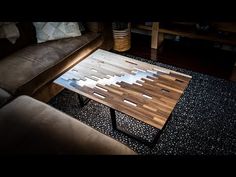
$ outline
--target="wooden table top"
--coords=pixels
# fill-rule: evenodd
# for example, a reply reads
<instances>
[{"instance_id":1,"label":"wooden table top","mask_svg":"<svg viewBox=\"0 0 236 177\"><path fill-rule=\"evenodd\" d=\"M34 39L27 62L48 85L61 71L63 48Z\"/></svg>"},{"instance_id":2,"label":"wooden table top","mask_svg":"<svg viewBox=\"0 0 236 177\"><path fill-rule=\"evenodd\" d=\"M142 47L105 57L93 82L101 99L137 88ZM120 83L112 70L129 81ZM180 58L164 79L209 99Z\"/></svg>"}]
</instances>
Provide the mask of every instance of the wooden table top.
<instances>
[{"instance_id":1,"label":"wooden table top","mask_svg":"<svg viewBox=\"0 0 236 177\"><path fill-rule=\"evenodd\" d=\"M66 88L105 105L135 118L159 129L163 127L175 106L191 79L191 76L187 75L154 65L143 62L123 56L100 49L98 49L68 71L55 80L54 83L58 84Z\"/></svg>"}]
</instances>

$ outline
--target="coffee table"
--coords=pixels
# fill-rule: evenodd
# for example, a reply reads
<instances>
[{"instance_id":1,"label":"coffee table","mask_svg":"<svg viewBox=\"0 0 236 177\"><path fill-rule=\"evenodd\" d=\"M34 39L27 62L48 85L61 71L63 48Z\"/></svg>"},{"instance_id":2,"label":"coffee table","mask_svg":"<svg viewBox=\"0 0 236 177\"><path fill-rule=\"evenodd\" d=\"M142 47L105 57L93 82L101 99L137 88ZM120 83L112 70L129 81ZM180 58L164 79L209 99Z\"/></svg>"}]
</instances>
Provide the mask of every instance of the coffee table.
<instances>
[{"instance_id":1,"label":"coffee table","mask_svg":"<svg viewBox=\"0 0 236 177\"><path fill-rule=\"evenodd\" d=\"M114 129L119 130L151 146L155 145L160 133L164 128L167 122L170 118L171 113L189 83L191 76L154 65L139 61L134 59L100 49L98 49L79 63L55 80L54 83L58 84L66 88L79 94L81 99L81 95L110 107L112 125ZM152 142L149 142L129 133L122 128L116 125L115 110L119 111L148 124L160 130Z\"/></svg>"}]
</instances>

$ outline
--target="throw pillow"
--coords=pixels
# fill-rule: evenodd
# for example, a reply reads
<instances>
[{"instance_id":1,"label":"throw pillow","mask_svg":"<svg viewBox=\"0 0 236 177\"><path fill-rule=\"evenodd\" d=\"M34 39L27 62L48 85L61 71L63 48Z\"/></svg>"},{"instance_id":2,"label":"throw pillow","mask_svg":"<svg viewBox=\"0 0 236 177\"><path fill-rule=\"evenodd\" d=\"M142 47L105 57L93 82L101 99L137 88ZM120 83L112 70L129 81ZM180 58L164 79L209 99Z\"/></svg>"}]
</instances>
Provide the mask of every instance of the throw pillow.
<instances>
[{"instance_id":1,"label":"throw pillow","mask_svg":"<svg viewBox=\"0 0 236 177\"><path fill-rule=\"evenodd\" d=\"M1 22L0 25L0 38L5 38L9 40L12 44L15 44L16 40L20 37L20 33L17 27L15 22Z\"/></svg>"},{"instance_id":2,"label":"throw pillow","mask_svg":"<svg viewBox=\"0 0 236 177\"><path fill-rule=\"evenodd\" d=\"M36 30L37 42L40 43L47 41L65 38L81 36L81 32L79 28L79 26L77 22L36 22L32 23L34 24Z\"/></svg>"}]
</instances>

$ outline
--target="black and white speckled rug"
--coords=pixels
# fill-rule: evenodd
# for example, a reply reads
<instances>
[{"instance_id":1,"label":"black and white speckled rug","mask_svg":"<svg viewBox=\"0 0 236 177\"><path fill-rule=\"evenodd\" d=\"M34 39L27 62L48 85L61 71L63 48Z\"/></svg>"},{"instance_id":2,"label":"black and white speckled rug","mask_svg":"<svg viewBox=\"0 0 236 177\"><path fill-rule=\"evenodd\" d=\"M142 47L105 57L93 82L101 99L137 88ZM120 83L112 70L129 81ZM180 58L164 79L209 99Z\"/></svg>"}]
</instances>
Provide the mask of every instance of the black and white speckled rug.
<instances>
[{"instance_id":1,"label":"black and white speckled rug","mask_svg":"<svg viewBox=\"0 0 236 177\"><path fill-rule=\"evenodd\" d=\"M91 100L87 105L82 108L80 107L77 94L65 89L49 102L50 105L68 114L103 133L127 145L139 154L182 155L197 155L201 154L212 155L227 155L236 154L236 82L232 82L206 75L178 68L172 66L141 58L127 55L127 56L132 58L191 75L192 79L180 100L174 109L172 115L165 128L161 134L157 143L153 149L119 132L112 129L109 108L103 105ZM158 130L131 117L118 112L116 113L118 123L126 126L129 131L150 141L154 138Z\"/></svg>"}]
</instances>

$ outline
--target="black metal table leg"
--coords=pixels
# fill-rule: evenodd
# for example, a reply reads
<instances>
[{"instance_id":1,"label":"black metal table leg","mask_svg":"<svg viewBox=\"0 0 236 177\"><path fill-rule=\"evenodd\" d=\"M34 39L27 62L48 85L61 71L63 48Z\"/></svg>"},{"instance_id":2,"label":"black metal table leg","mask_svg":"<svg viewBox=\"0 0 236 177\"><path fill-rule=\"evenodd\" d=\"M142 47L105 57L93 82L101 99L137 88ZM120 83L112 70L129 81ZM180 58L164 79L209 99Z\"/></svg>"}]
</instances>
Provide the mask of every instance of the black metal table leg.
<instances>
[{"instance_id":1,"label":"black metal table leg","mask_svg":"<svg viewBox=\"0 0 236 177\"><path fill-rule=\"evenodd\" d=\"M167 121L166 122L162 129L158 131L158 132L155 136L153 140L153 141L150 142L137 136L133 134L132 134L120 126L117 126L116 119L115 110L112 108L110 108L110 112L112 124L113 129L116 130L117 130L125 134L130 137L135 139L145 144L151 148L153 148L156 144L159 139L160 136L162 132L166 125Z\"/></svg>"},{"instance_id":2,"label":"black metal table leg","mask_svg":"<svg viewBox=\"0 0 236 177\"><path fill-rule=\"evenodd\" d=\"M91 99L87 98L84 99L82 95L78 94L77 93L79 101L81 107L85 106L90 100Z\"/></svg>"},{"instance_id":3,"label":"black metal table leg","mask_svg":"<svg viewBox=\"0 0 236 177\"><path fill-rule=\"evenodd\" d=\"M113 129L117 129L116 119L115 110L111 108L110 109L110 116L111 114L112 125Z\"/></svg>"},{"instance_id":4,"label":"black metal table leg","mask_svg":"<svg viewBox=\"0 0 236 177\"><path fill-rule=\"evenodd\" d=\"M158 141L160 137L160 136L165 128L166 128L166 126L172 116L172 113L171 113L168 118L163 127L161 128L163 129L160 129L154 138L151 144L151 147L153 147Z\"/></svg>"}]
</instances>

